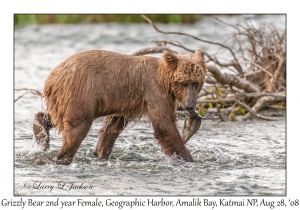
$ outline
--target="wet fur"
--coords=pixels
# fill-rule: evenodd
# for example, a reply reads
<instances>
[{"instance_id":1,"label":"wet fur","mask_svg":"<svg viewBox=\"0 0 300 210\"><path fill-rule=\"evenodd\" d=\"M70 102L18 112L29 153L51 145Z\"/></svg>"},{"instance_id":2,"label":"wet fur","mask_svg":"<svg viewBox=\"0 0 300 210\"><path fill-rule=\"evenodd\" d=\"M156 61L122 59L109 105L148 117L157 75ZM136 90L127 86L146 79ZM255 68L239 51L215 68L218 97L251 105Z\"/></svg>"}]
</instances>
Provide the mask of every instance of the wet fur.
<instances>
[{"instance_id":1,"label":"wet fur","mask_svg":"<svg viewBox=\"0 0 300 210\"><path fill-rule=\"evenodd\" d=\"M187 101L194 101L203 85L207 70L202 51L198 51L192 56L175 55L165 51L162 59L145 56L131 56L107 51L91 50L78 53L69 57L53 69L46 81L44 89L44 96L47 107L47 114L51 122L63 135L63 144L57 155L57 164L69 164L81 143L86 136L94 120L102 116L107 116L99 133L99 140L94 154L100 158L108 158L117 137L130 121L138 119L143 115L147 115L154 129L154 135L165 154L170 156L175 153L187 161L193 160L182 139L176 125L177 119L175 113L176 102L183 104ZM193 96L193 100L188 99Z\"/></svg>"}]
</instances>

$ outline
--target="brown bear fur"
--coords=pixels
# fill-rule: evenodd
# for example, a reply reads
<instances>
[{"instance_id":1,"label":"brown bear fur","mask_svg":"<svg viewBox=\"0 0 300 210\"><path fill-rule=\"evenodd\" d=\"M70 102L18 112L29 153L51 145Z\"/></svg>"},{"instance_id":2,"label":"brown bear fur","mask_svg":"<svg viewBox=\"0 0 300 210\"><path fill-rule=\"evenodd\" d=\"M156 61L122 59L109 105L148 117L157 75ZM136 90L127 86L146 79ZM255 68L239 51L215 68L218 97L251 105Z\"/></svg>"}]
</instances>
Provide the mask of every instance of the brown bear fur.
<instances>
[{"instance_id":1,"label":"brown bear fur","mask_svg":"<svg viewBox=\"0 0 300 210\"><path fill-rule=\"evenodd\" d=\"M176 126L177 119L175 113L176 103L179 103L189 111L195 110L197 95L202 88L207 70L202 51L198 49L193 56L176 55L164 50L162 58L143 56L133 56L99 50L91 50L78 53L69 57L53 69L46 81L44 89L44 95L46 103L48 119L52 118L51 122L63 135L63 144L57 155L57 164L69 164L81 143L86 136L94 120L102 116L107 116L104 121L104 126L100 129L98 142L94 154L100 158L107 159L119 134L131 120L139 119L143 115L147 115L151 122L154 129L154 135L164 153L168 156L175 154L187 161L193 161Z\"/></svg>"}]
</instances>

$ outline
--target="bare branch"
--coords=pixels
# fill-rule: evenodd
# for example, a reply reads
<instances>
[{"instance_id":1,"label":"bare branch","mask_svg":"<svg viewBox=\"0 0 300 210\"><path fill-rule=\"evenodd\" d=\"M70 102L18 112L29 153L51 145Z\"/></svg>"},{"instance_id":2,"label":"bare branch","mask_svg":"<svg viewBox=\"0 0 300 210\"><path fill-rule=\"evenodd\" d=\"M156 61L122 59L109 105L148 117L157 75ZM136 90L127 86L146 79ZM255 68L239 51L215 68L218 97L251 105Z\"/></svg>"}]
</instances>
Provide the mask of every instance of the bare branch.
<instances>
[{"instance_id":1,"label":"bare branch","mask_svg":"<svg viewBox=\"0 0 300 210\"><path fill-rule=\"evenodd\" d=\"M268 91L272 91L273 90L275 81L277 81L277 79L284 61L282 57L277 54L274 54L274 55L279 61L278 67L277 68L275 72L270 81L270 85L268 87Z\"/></svg>"},{"instance_id":2,"label":"bare branch","mask_svg":"<svg viewBox=\"0 0 300 210\"><path fill-rule=\"evenodd\" d=\"M178 47L185 49L185 50L193 53L196 51L191 49L190 49L184 46L180 43L178 42L176 43L171 41L165 40L150 40L151 43L156 43L158 45L164 44L164 45L168 44Z\"/></svg>"},{"instance_id":3,"label":"bare branch","mask_svg":"<svg viewBox=\"0 0 300 210\"><path fill-rule=\"evenodd\" d=\"M188 47L183 46L180 42L176 42L165 40L150 40L150 42L155 43L160 46L160 45L165 44L163 45L169 44L173 46L179 47L189 52L195 53L195 50L187 48ZM232 67L236 68L236 63L234 62L226 63L222 63L222 62L218 60L216 56L213 57L206 52L203 53L208 57L209 61L212 61L220 66L224 67L228 67L232 66Z\"/></svg>"},{"instance_id":4,"label":"bare branch","mask_svg":"<svg viewBox=\"0 0 300 210\"><path fill-rule=\"evenodd\" d=\"M273 75L264 68L257 64L252 61L250 63L255 66L259 68L261 70L266 73L270 76L272 77Z\"/></svg>"},{"instance_id":5,"label":"bare branch","mask_svg":"<svg viewBox=\"0 0 300 210\"><path fill-rule=\"evenodd\" d=\"M40 96L41 97L42 97L42 93L39 91L34 89L24 88L20 88L18 89L14 89L14 90L19 91L23 91L24 90L28 92L26 92L21 95L16 99L13 101L15 102L17 101L24 96L29 93Z\"/></svg>"},{"instance_id":6,"label":"bare branch","mask_svg":"<svg viewBox=\"0 0 300 210\"><path fill-rule=\"evenodd\" d=\"M180 35L187 36L199 41L210 44L221 46L221 47L226 49L230 52L234 59L236 65L235 66L237 71L241 74L243 74L243 71L241 65L239 63L238 59L237 59L235 54L232 50L232 49L220 43L210 41L202 39L199 38L189 34L178 32L166 32L161 30L157 28L149 18L144 15L140 15L158 32L164 34L175 34Z\"/></svg>"},{"instance_id":7,"label":"bare branch","mask_svg":"<svg viewBox=\"0 0 300 210\"><path fill-rule=\"evenodd\" d=\"M14 90L18 91L22 91L22 90L35 92L37 95L42 96L42 93L39 91L34 89L26 88L15 88Z\"/></svg>"},{"instance_id":8,"label":"bare branch","mask_svg":"<svg viewBox=\"0 0 300 210\"><path fill-rule=\"evenodd\" d=\"M34 93L32 92L26 92L21 95L16 99L13 101L16 102L17 101L24 96L29 93Z\"/></svg>"},{"instance_id":9,"label":"bare branch","mask_svg":"<svg viewBox=\"0 0 300 210\"><path fill-rule=\"evenodd\" d=\"M222 67L229 67L231 66L235 68L236 70L236 63L234 62L226 63L222 63L222 62L218 60L216 56L213 57L208 54L209 53L204 52L204 54L208 57L210 61L212 61L218 65Z\"/></svg>"}]
</instances>

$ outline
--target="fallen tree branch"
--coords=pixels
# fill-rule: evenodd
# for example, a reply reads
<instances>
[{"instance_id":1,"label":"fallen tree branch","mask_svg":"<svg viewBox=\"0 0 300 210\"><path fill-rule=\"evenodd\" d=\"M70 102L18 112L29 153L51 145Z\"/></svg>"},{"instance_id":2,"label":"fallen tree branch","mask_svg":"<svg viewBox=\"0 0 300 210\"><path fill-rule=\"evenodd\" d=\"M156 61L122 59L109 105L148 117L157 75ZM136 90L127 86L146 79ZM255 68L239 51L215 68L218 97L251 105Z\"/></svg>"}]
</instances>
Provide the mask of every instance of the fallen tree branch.
<instances>
[{"instance_id":1,"label":"fallen tree branch","mask_svg":"<svg viewBox=\"0 0 300 210\"><path fill-rule=\"evenodd\" d=\"M264 108L268 103L284 101L287 99L283 97L264 96L262 97L261 98L257 100L256 104L252 107L253 112L257 113L260 109ZM248 112L243 118L243 120L247 120L251 118L252 116L251 112Z\"/></svg>"},{"instance_id":2,"label":"fallen tree branch","mask_svg":"<svg viewBox=\"0 0 300 210\"><path fill-rule=\"evenodd\" d=\"M283 100L286 99L286 95L273 93L245 93L247 94L243 94L247 97L259 97L266 96L281 97Z\"/></svg>"},{"instance_id":3,"label":"fallen tree branch","mask_svg":"<svg viewBox=\"0 0 300 210\"><path fill-rule=\"evenodd\" d=\"M222 74L217 67L210 65L207 67L209 72L213 74L213 75L217 81L224 85L227 84L230 86L234 86L238 88L242 89L249 93L254 92L258 93L260 92L260 88L256 85L248 81L239 79L236 75L228 74L224 73Z\"/></svg>"},{"instance_id":4,"label":"fallen tree branch","mask_svg":"<svg viewBox=\"0 0 300 210\"><path fill-rule=\"evenodd\" d=\"M269 96L278 97L282 97L284 100L286 97L287 96L283 93L270 93L266 92L260 93L244 93L239 90L239 89L234 88L231 86L230 85L231 91L231 92L235 93L236 91L239 95L240 94L248 98L259 98L263 96Z\"/></svg>"},{"instance_id":5,"label":"fallen tree branch","mask_svg":"<svg viewBox=\"0 0 300 210\"><path fill-rule=\"evenodd\" d=\"M272 121L276 121L277 119L275 118L264 116L257 113L253 111L253 109L244 103L243 103L239 100L237 100L236 103L239 104L239 105L244 107L248 112L249 113L253 116L259 118L266 120Z\"/></svg>"},{"instance_id":6,"label":"fallen tree branch","mask_svg":"<svg viewBox=\"0 0 300 210\"><path fill-rule=\"evenodd\" d=\"M237 100L237 98L225 98L221 99L217 99L207 100L203 100L199 99L197 102L198 104L201 103L219 103L223 102L227 103L236 102ZM270 94L266 93L261 93L263 94L253 94L251 95L245 94L246 97L255 97L270 96L274 96L278 97L278 100L276 101L284 101L286 97L283 95ZM279 100L280 97L283 100Z\"/></svg>"},{"instance_id":7,"label":"fallen tree branch","mask_svg":"<svg viewBox=\"0 0 300 210\"><path fill-rule=\"evenodd\" d=\"M269 108L270 108L282 110L286 110L286 108L284 107L275 106L271 105L265 105Z\"/></svg>"}]
</instances>

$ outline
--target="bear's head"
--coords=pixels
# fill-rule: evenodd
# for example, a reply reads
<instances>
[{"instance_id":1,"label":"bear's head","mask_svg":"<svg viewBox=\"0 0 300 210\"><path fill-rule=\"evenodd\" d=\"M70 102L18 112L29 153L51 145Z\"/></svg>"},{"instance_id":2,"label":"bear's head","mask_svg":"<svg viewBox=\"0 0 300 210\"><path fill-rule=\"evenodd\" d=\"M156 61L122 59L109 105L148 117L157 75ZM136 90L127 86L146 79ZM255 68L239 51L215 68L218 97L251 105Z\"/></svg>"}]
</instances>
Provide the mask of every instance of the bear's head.
<instances>
[{"instance_id":1,"label":"bear's head","mask_svg":"<svg viewBox=\"0 0 300 210\"><path fill-rule=\"evenodd\" d=\"M172 93L181 106L183 106L187 111L192 112L195 110L197 100L197 96L201 89L204 83L207 70L206 63L204 59L204 54L202 50L198 50L192 56L188 56L176 54L174 54L168 51L164 51L162 56L164 61L165 61L170 78L170 82L169 86Z\"/></svg>"}]
</instances>

